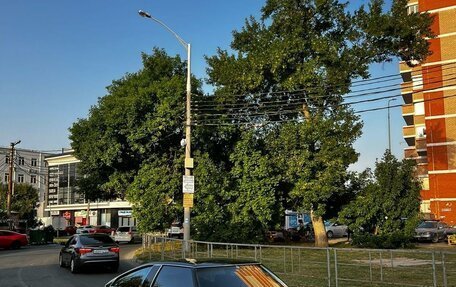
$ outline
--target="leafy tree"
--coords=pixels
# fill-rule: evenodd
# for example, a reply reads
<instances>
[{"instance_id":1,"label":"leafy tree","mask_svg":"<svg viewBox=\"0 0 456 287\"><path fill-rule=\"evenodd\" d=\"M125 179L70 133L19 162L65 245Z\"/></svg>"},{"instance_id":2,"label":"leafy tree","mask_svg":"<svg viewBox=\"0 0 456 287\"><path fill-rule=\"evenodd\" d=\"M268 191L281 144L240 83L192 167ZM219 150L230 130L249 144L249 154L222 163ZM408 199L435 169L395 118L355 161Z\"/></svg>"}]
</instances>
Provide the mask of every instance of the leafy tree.
<instances>
[{"instance_id":1,"label":"leafy tree","mask_svg":"<svg viewBox=\"0 0 456 287\"><path fill-rule=\"evenodd\" d=\"M391 10L384 12L382 0L372 0L368 8L361 7L353 13L347 12L347 5L335 0L268 0L262 9L261 19L249 18L242 29L234 32L231 47L234 53L219 49L216 55L207 58L209 82L216 87L216 98L213 103L219 105L219 110L228 103L251 103L259 100L255 93L269 93L268 98L302 104L302 112L265 116L256 122L272 120L297 120L297 125L278 125L277 130L283 129L283 140L297 138L301 141L286 149L282 155L276 150L280 144L273 146L278 157L286 158L288 154L297 155L281 167L288 176L289 195L298 207L309 208L316 233L316 246L327 246L327 239L322 220L335 210L334 197L345 193L344 188L348 173L345 169L358 158L351 145L360 134L360 123L350 109L342 107L343 95L349 91L352 79L360 77L365 78L369 76L368 69L370 64L399 57L409 62L425 58L428 54L428 44L424 37L433 37L430 29L431 19L425 14L408 15L406 9L407 0L394 1ZM236 119L236 112L240 115L247 111L230 109L231 117ZM246 97L231 97L232 94L244 94ZM288 93L277 93L281 91L291 91Z\"/></svg>"},{"instance_id":2,"label":"leafy tree","mask_svg":"<svg viewBox=\"0 0 456 287\"><path fill-rule=\"evenodd\" d=\"M82 161L79 166L81 175L79 183L82 192L90 199L129 198L133 203L135 216L143 220L139 227L145 232L166 225L175 214L173 204L162 208L161 204L172 199L177 203L182 196L176 198L172 195L181 189L180 176L174 177L176 165L183 166L182 149L180 145L184 126L185 87L186 79L186 66L179 56L170 57L163 50L154 49L152 55L142 54L143 68L135 73L128 73L123 78L116 80L107 88L108 94L98 100L97 105L91 107L87 118L76 121L70 129L70 139L76 157ZM193 93L199 93L200 83L192 77ZM149 215L146 208L151 208Z\"/></svg>"},{"instance_id":3,"label":"leafy tree","mask_svg":"<svg viewBox=\"0 0 456 287\"><path fill-rule=\"evenodd\" d=\"M341 211L340 216L342 220L349 225L351 230L363 230L373 232L377 234L391 234L398 231L406 231L408 227L406 223L415 224L419 214L421 182L415 177L416 162L406 159L399 161L387 150L384 155L381 161L377 161L375 169L373 173L368 170L364 173L366 183L358 193L356 199L349 204Z\"/></svg>"},{"instance_id":4,"label":"leafy tree","mask_svg":"<svg viewBox=\"0 0 456 287\"><path fill-rule=\"evenodd\" d=\"M37 205L39 199L38 190L29 184L23 184L15 183L14 186L14 192L11 198L11 210L19 213L18 214L20 219L26 219L30 221L30 223L34 221L35 213L35 209ZM0 193L5 194L5 199L8 191L8 186L3 184L0 187ZM0 209L1 210L5 211L4 217L6 217L6 200L3 202L1 202ZM0 213L0 217L2 216Z\"/></svg>"}]
</instances>

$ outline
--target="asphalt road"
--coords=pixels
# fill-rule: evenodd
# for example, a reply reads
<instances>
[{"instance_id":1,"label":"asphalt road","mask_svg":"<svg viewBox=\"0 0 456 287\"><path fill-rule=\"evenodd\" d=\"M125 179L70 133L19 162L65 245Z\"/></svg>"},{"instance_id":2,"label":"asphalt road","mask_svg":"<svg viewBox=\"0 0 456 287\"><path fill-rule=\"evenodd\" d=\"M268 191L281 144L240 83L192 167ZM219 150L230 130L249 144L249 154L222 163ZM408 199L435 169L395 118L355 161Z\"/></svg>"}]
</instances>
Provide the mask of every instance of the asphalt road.
<instances>
[{"instance_id":1,"label":"asphalt road","mask_svg":"<svg viewBox=\"0 0 456 287\"><path fill-rule=\"evenodd\" d=\"M142 245L136 244L133 245L121 244L121 258L119 271L116 273L112 273L101 268L91 268L78 274L73 274L67 269L58 267L58 256L61 246L57 245L32 246L24 247L19 250L0 250L0 287L60 287L64 286L73 287L89 287L102 286L117 275L126 271L136 266L136 263L132 260L134 251Z\"/></svg>"}]
</instances>

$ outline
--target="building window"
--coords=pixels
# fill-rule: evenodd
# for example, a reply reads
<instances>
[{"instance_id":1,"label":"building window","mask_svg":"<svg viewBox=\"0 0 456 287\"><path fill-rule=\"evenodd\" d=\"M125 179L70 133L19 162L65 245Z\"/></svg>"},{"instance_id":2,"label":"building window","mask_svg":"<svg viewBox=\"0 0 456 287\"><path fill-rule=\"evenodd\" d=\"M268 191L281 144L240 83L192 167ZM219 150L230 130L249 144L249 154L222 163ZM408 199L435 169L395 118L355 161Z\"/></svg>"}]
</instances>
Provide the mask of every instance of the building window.
<instances>
[{"instance_id":1,"label":"building window","mask_svg":"<svg viewBox=\"0 0 456 287\"><path fill-rule=\"evenodd\" d=\"M36 184L37 183L37 179L36 175L31 175L31 176L30 180L32 184Z\"/></svg>"},{"instance_id":2,"label":"building window","mask_svg":"<svg viewBox=\"0 0 456 287\"><path fill-rule=\"evenodd\" d=\"M24 175L22 174L18 174L18 179L16 180L20 183L23 183L24 181Z\"/></svg>"},{"instance_id":3,"label":"building window","mask_svg":"<svg viewBox=\"0 0 456 287\"><path fill-rule=\"evenodd\" d=\"M25 160L24 157L19 157L19 161L18 164L20 165L24 165L25 164Z\"/></svg>"},{"instance_id":4,"label":"building window","mask_svg":"<svg viewBox=\"0 0 456 287\"><path fill-rule=\"evenodd\" d=\"M10 160L9 156L6 156L5 159L5 163L7 164L11 163L10 162L9 158Z\"/></svg>"},{"instance_id":5,"label":"building window","mask_svg":"<svg viewBox=\"0 0 456 287\"><path fill-rule=\"evenodd\" d=\"M5 173L4 176L4 180L5 182L9 182L9 173Z\"/></svg>"},{"instance_id":6,"label":"building window","mask_svg":"<svg viewBox=\"0 0 456 287\"><path fill-rule=\"evenodd\" d=\"M37 159L36 158L32 158L31 161L31 166L36 167L37 165Z\"/></svg>"},{"instance_id":7,"label":"building window","mask_svg":"<svg viewBox=\"0 0 456 287\"><path fill-rule=\"evenodd\" d=\"M419 12L418 5L419 4L412 4L414 5L409 5L407 8L408 15L409 14L417 13Z\"/></svg>"}]
</instances>

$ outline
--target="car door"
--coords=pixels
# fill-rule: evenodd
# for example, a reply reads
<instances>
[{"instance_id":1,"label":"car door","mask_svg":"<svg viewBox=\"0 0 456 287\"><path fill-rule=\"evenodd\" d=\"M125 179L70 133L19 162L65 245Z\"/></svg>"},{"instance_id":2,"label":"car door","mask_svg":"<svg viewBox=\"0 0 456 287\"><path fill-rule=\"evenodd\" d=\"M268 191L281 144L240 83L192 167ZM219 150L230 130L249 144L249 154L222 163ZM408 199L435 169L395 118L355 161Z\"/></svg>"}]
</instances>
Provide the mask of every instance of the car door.
<instances>
[{"instance_id":1,"label":"car door","mask_svg":"<svg viewBox=\"0 0 456 287\"><path fill-rule=\"evenodd\" d=\"M72 253L74 250L74 246L76 243L76 236L72 236L66 243L62 250L62 258L64 263L69 264L70 262Z\"/></svg>"},{"instance_id":2,"label":"car door","mask_svg":"<svg viewBox=\"0 0 456 287\"><path fill-rule=\"evenodd\" d=\"M7 237L8 233L5 231L1 231L0 229L0 248L7 248L11 245L10 244L8 241L8 235Z\"/></svg>"},{"instance_id":3,"label":"car door","mask_svg":"<svg viewBox=\"0 0 456 287\"><path fill-rule=\"evenodd\" d=\"M114 282L110 283L109 287L150 287L151 284L160 266L154 266L150 265L152 266L147 266L140 268L132 270L132 271L122 275L114 280Z\"/></svg>"}]
</instances>

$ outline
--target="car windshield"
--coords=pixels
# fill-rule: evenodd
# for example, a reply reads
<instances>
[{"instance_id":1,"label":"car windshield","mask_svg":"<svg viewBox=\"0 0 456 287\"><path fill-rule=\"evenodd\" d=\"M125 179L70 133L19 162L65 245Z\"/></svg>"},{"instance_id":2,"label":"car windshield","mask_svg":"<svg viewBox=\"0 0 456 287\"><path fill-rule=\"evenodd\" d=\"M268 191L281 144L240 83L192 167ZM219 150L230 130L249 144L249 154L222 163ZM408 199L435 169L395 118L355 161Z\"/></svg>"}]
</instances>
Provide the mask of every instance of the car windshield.
<instances>
[{"instance_id":1,"label":"car windshield","mask_svg":"<svg viewBox=\"0 0 456 287\"><path fill-rule=\"evenodd\" d=\"M117 230L117 231L122 232L129 232L130 231L130 227L119 227Z\"/></svg>"},{"instance_id":2,"label":"car windshield","mask_svg":"<svg viewBox=\"0 0 456 287\"><path fill-rule=\"evenodd\" d=\"M111 237L103 234L93 234L85 236L80 236L80 240L82 245L87 246L96 246L109 245L113 245L115 244Z\"/></svg>"},{"instance_id":3,"label":"car windshield","mask_svg":"<svg viewBox=\"0 0 456 287\"><path fill-rule=\"evenodd\" d=\"M432 222L430 221L426 222L427 221L423 222L417 227L420 228L437 228L437 222Z\"/></svg>"},{"instance_id":4,"label":"car windshield","mask_svg":"<svg viewBox=\"0 0 456 287\"><path fill-rule=\"evenodd\" d=\"M255 265L245 265L241 266L215 267L197 269L196 273L199 284L200 287L210 287L214 286L223 287L248 287L265 286L278 287L282 286L272 277L259 266ZM264 285L258 285L258 282L264 282Z\"/></svg>"}]
</instances>

